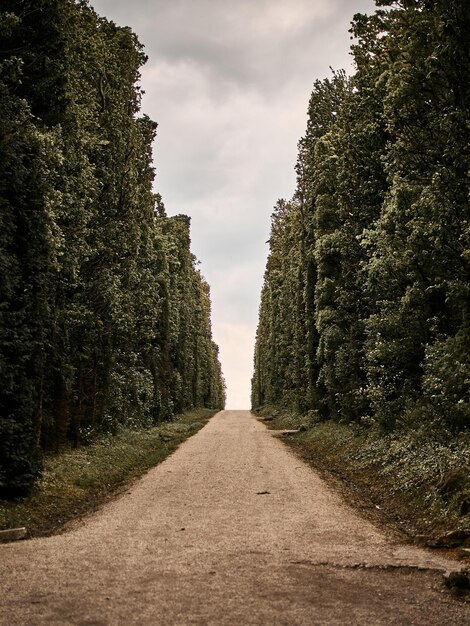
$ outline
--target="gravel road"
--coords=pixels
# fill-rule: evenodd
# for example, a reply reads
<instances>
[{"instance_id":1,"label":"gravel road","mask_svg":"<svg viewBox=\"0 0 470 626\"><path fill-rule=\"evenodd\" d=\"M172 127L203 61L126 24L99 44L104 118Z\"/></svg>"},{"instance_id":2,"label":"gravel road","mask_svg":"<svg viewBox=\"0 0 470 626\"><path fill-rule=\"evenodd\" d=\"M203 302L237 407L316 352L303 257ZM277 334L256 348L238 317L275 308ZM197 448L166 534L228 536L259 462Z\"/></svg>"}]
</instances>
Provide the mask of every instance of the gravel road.
<instances>
[{"instance_id":1,"label":"gravel road","mask_svg":"<svg viewBox=\"0 0 470 626\"><path fill-rule=\"evenodd\" d=\"M394 542L343 502L340 496L247 411L223 411L216 415L203 429L123 494L63 534L47 538L0 545L0 625L207 625L316 625L339 624L455 626L470 624L470 607L442 592L442 571L461 567L437 554Z\"/></svg>"}]
</instances>

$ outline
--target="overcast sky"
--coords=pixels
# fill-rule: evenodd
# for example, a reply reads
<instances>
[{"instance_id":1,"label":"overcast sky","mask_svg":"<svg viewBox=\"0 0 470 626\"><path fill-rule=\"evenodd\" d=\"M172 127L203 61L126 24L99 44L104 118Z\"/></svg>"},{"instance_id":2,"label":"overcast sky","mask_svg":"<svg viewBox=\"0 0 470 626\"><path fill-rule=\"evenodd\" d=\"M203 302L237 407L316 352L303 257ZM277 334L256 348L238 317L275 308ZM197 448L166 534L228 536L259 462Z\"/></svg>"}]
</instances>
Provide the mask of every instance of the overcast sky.
<instances>
[{"instance_id":1,"label":"overcast sky","mask_svg":"<svg viewBox=\"0 0 470 626\"><path fill-rule=\"evenodd\" d=\"M351 70L349 23L354 13L373 11L374 0L91 0L91 4L99 14L123 26L130 26L144 45L149 59L142 71L143 111L159 124L154 156L157 175L155 188L162 196L169 215L184 213L191 217L192 250L201 263L201 271L211 286L213 334L218 345L227 386L227 408L249 408L254 344L261 287L268 248L267 244L272 208L278 198L291 198L295 187L295 165L298 141L305 131L308 101L314 80L331 75L329 67Z\"/></svg>"}]
</instances>

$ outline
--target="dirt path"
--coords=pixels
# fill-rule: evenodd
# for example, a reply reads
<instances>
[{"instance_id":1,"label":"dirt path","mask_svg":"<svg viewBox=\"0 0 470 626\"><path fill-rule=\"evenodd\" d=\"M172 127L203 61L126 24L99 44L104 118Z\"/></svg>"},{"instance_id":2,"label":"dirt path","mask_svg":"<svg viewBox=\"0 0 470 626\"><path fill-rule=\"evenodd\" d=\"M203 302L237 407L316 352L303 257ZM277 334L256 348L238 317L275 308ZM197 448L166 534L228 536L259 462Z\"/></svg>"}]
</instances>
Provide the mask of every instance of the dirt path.
<instances>
[{"instance_id":1,"label":"dirt path","mask_svg":"<svg viewBox=\"0 0 470 626\"><path fill-rule=\"evenodd\" d=\"M459 567L432 553L394 543L340 500L309 467L301 462L246 411L219 412L199 433L182 445L176 453L145 476L126 493L66 533L59 536L0 546L0 623L10 626L43 624L118 625L228 624L291 625L339 624L458 625L470 624L470 608L441 592L441 570Z\"/></svg>"}]
</instances>

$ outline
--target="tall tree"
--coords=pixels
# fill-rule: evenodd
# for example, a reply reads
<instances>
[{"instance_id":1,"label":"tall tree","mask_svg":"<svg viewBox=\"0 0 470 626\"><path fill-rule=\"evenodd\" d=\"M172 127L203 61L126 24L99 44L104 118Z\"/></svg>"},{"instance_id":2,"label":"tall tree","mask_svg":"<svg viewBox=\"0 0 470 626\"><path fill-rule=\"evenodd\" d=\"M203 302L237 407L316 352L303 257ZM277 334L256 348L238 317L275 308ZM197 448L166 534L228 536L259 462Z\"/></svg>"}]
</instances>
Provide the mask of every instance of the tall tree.
<instances>
[{"instance_id":1,"label":"tall tree","mask_svg":"<svg viewBox=\"0 0 470 626\"><path fill-rule=\"evenodd\" d=\"M29 489L40 468L40 448L58 450L62 445L77 444L101 431L116 432L121 426L144 427L198 403L219 407L224 404L224 384L210 330L209 293L190 252L189 218L167 218L161 199L151 191L154 178L151 149L157 125L145 116L138 117L140 105L139 70L146 59L139 41L129 28L121 28L97 15L84 0L4 0L0 22L0 158L0 218L3 226L0 238L1 288L0 330L0 492L13 496Z\"/></svg>"},{"instance_id":2,"label":"tall tree","mask_svg":"<svg viewBox=\"0 0 470 626\"><path fill-rule=\"evenodd\" d=\"M299 144L297 188L292 202L282 204L273 215L276 237L271 244L263 289L255 353L253 404L283 406L286 385L300 410L316 409L322 417L348 421L366 417L382 429L407 428L431 421L456 431L470 425L469 346L469 190L468 175L470 57L468 39L470 15L462 0L442 1L376 1L378 9L371 15L355 15L352 27L356 73L349 79L339 71L331 79L316 82L310 99L307 132ZM303 377L289 377L293 365L304 360ZM296 255L297 279L290 263Z\"/></svg>"},{"instance_id":3,"label":"tall tree","mask_svg":"<svg viewBox=\"0 0 470 626\"><path fill-rule=\"evenodd\" d=\"M464 347L468 328L468 300L469 268L465 253L468 248L468 139L469 67L468 38L469 16L463 2L417 2L399 4L382 2L389 10L379 11L380 30L373 32L389 61L381 80L385 83L384 113L390 138L385 159L390 188L380 216L370 233L370 255L367 284L377 303L377 308L369 321L368 359L369 391L377 419L388 427L422 413L422 418L431 405L437 418L457 428L468 422L468 391L461 375L469 366ZM460 364L459 373L450 369L446 361L450 353Z\"/></svg>"}]
</instances>

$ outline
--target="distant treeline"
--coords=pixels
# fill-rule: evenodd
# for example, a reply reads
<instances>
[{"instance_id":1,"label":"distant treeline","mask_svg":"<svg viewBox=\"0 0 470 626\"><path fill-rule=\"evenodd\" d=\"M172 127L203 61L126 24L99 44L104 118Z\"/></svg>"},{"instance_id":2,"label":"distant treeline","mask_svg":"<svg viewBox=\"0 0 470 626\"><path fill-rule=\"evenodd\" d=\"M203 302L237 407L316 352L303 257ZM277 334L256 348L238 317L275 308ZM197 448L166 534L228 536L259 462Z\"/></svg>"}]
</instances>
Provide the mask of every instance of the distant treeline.
<instances>
[{"instance_id":1,"label":"distant treeline","mask_svg":"<svg viewBox=\"0 0 470 626\"><path fill-rule=\"evenodd\" d=\"M470 216L469 193L470 95L470 12L467 0L377 1L373 15L355 15L352 25L356 71L350 79L342 71L315 83L310 101L306 134L299 142L296 191L291 201L279 200L273 212L269 255L262 294L252 387L252 407L271 406L285 408L317 418L374 425L383 431L438 426L455 433L470 427Z\"/></svg>"},{"instance_id":2,"label":"distant treeline","mask_svg":"<svg viewBox=\"0 0 470 626\"><path fill-rule=\"evenodd\" d=\"M39 472L41 450L56 450L68 442L75 446L101 432L116 432L120 426L146 427L193 406L223 408L225 395L217 348L211 336L209 287L196 268L190 249L189 217L167 217L160 197L152 194L153 171L151 149L157 126L146 116L140 117L139 67L147 60L134 33L100 17L82 0L2 0L0 19L0 495L9 496L27 492Z\"/></svg>"}]
</instances>

